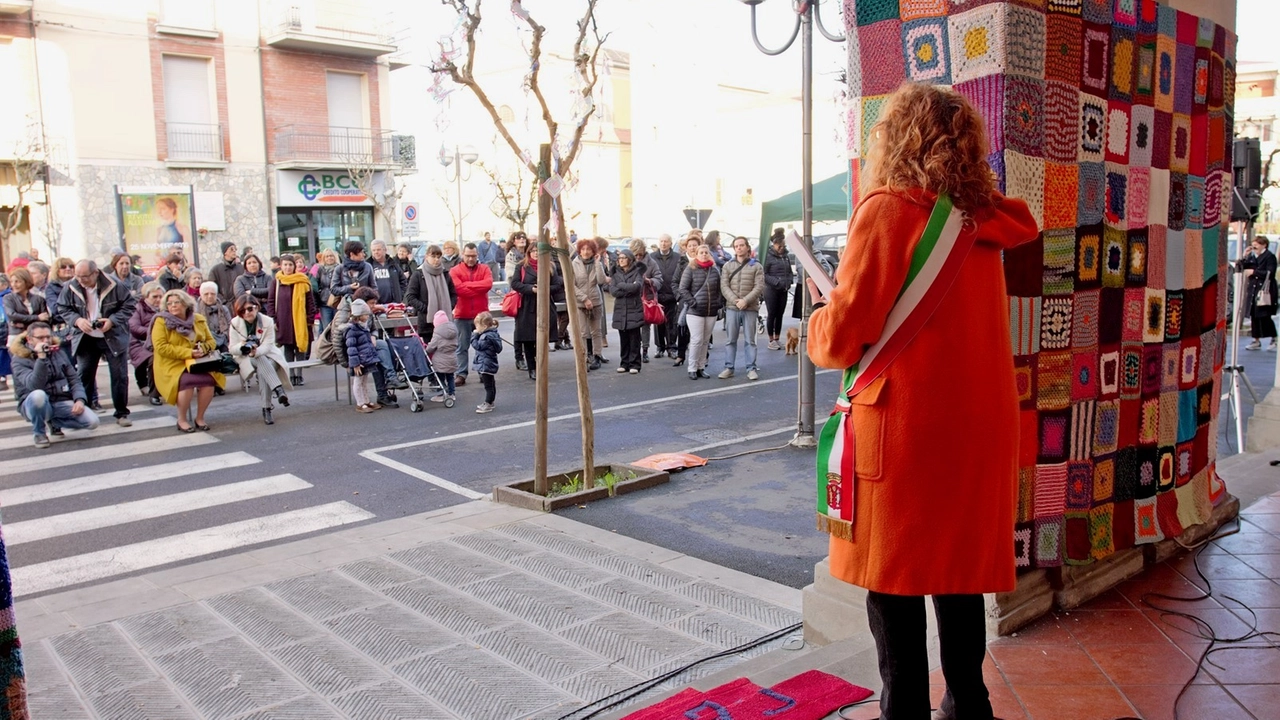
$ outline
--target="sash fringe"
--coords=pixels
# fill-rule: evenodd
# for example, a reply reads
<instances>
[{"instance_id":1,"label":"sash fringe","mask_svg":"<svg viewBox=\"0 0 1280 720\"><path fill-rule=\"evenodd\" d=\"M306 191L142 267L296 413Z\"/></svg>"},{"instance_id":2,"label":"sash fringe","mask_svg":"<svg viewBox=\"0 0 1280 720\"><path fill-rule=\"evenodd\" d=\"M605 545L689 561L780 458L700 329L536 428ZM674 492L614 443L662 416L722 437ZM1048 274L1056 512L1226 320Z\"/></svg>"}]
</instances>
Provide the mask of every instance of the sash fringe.
<instances>
[{"instance_id":1,"label":"sash fringe","mask_svg":"<svg viewBox=\"0 0 1280 720\"><path fill-rule=\"evenodd\" d=\"M819 513L816 515L817 521L817 530L826 533L843 540L852 542L853 538L852 533L852 522L830 517L830 516Z\"/></svg>"}]
</instances>

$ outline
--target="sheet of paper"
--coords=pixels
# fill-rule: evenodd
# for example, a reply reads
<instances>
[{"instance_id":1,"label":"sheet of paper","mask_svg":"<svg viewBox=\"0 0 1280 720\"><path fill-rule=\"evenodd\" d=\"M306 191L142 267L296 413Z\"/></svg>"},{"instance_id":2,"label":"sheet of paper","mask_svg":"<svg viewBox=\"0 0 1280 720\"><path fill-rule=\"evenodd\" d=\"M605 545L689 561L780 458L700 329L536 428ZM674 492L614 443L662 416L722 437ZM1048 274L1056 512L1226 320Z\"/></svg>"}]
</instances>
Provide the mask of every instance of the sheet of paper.
<instances>
[{"instance_id":1,"label":"sheet of paper","mask_svg":"<svg viewBox=\"0 0 1280 720\"><path fill-rule=\"evenodd\" d=\"M785 239L789 251L793 253L808 277L812 278L823 296L828 298L834 286L834 282L813 254L811 250L804 245L803 240L793 229L787 235Z\"/></svg>"}]
</instances>

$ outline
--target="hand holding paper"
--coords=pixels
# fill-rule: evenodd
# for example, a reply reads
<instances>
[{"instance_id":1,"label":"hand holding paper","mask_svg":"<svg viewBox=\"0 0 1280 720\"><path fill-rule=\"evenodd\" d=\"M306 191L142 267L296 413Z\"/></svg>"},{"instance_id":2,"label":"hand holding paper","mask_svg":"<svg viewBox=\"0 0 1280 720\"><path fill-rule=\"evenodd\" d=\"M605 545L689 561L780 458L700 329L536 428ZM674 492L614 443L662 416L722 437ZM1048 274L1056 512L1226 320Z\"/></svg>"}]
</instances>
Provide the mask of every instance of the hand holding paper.
<instances>
[{"instance_id":1,"label":"hand holding paper","mask_svg":"<svg viewBox=\"0 0 1280 720\"><path fill-rule=\"evenodd\" d=\"M834 282L813 254L811 249L805 246L803 239L793 230L787 234L785 239L788 249L792 252L810 280L815 284L817 289L823 298L829 296L834 286ZM818 302L817 297L813 301Z\"/></svg>"}]
</instances>

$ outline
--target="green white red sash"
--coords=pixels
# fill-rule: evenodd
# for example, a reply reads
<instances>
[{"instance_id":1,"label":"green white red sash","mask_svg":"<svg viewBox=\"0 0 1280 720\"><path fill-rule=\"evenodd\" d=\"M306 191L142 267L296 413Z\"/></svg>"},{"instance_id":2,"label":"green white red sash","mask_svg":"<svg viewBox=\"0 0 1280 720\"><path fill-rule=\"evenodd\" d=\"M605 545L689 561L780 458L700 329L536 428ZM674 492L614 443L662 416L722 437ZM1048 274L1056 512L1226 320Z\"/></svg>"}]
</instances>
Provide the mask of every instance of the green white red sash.
<instances>
[{"instance_id":1,"label":"green white red sash","mask_svg":"<svg viewBox=\"0 0 1280 720\"><path fill-rule=\"evenodd\" d=\"M905 281L878 341L866 350L858 363L843 372L841 395L818 438L817 477L817 529L851 541L854 514L856 451L850 414L853 398L875 381L916 335L939 306L954 282L976 239L975 232L961 233L966 219L945 194L938 197L923 234L914 251Z\"/></svg>"}]
</instances>

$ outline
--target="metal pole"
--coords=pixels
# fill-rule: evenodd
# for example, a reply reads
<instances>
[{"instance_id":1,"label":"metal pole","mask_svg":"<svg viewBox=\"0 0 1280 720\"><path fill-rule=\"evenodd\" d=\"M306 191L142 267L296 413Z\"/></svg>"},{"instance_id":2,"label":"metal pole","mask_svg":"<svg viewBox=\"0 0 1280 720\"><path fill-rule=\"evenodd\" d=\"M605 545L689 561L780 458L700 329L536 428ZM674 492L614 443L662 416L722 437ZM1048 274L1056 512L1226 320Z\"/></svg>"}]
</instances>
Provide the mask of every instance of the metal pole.
<instances>
[{"instance_id":1,"label":"metal pole","mask_svg":"<svg viewBox=\"0 0 1280 720\"><path fill-rule=\"evenodd\" d=\"M813 76L813 21L816 3L812 3L801 15L802 71L802 232L804 245L812 249L813 215L813 186L812 169L813 159L812 120L813 100L812 96ZM798 383L798 415L797 432L791 444L798 447L812 447L817 444L814 435L815 413L814 403L815 393L815 367L807 354L807 335L808 323L812 310L811 298L805 287L805 273L801 267L799 275L802 316L800 328Z\"/></svg>"},{"instance_id":2,"label":"metal pole","mask_svg":"<svg viewBox=\"0 0 1280 720\"><path fill-rule=\"evenodd\" d=\"M458 235L459 251L461 251L461 247L465 236L463 230L463 213L462 190L462 180L461 176L462 170L460 148L455 147L455 161L458 203Z\"/></svg>"}]
</instances>

